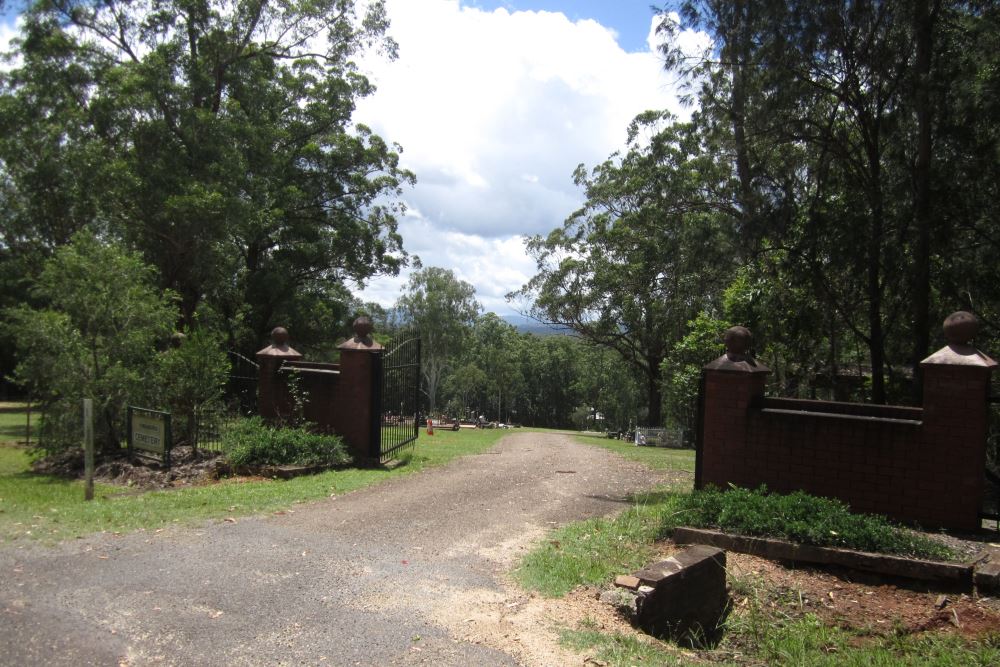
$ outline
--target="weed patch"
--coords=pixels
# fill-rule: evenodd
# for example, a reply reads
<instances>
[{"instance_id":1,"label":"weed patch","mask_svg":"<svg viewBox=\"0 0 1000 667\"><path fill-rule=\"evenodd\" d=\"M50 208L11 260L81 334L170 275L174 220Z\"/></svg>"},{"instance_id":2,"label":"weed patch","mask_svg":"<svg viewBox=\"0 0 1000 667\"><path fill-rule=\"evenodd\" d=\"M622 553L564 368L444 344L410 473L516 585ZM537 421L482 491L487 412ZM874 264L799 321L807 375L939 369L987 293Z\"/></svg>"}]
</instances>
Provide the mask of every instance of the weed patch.
<instances>
[{"instance_id":1,"label":"weed patch","mask_svg":"<svg viewBox=\"0 0 1000 667\"><path fill-rule=\"evenodd\" d=\"M765 486L755 490L736 488L724 491L713 488L699 490L679 498L675 513L665 517L660 529L661 536L667 536L679 525L716 529L740 535L777 538L816 546L846 548L864 551L939 560L955 560L955 554L944 545L895 524L880 516L851 513L847 505L837 500L812 496L802 492L787 494L769 493Z\"/></svg>"}]
</instances>

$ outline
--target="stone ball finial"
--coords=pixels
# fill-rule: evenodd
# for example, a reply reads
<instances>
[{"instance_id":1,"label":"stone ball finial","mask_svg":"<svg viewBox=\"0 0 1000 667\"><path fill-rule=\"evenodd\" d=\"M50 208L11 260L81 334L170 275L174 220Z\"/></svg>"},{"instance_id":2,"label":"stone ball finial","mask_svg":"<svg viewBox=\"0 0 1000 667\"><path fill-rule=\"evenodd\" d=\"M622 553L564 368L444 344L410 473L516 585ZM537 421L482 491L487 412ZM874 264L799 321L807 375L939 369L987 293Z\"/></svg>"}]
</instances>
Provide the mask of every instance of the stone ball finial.
<instances>
[{"instance_id":1,"label":"stone ball finial","mask_svg":"<svg viewBox=\"0 0 1000 667\"><path fill-rule=\"evenodd\" d=\"M948 316L944 321L943 326L944 334L948 343L952 345L968 345L979 331L979 319L974 315L966 311L956 311Z\"/></svg>"},{"instance_id":2,"label":"stone ball finial","mask_svg":"<svg viewBox=\"0 0 1000 667\"><path fill-rule=\"evenodd\" d=\"M271 339L274 347L282 347L288 344L289 338L289 333L284 327L278 326L271 331Z\"/></svg>"},{"instance_id":3,"label":"stone ball finial","mask_svg":"<svg viewBox=\"0 0 1000 667\"><path fill-rule=\"evenodd\" d=\"M368 316L362 315L355 319L352 326L356 337L363 340L366 340L370 338L374 328L372 321Z\"/></svg>"},{"instance_id":4,"label":"stone ball finial","mask_svg":"<svg viewBox=\"0 0 1000 667\"><path fill-rule=\"evenodd\" d=\"M724 342L726 349L727 355L734 358L741 358L746 356L750 348L752 337L750 330L742 326L733 326L726 330L724 337Z\"/></svg>"}]
</instances>

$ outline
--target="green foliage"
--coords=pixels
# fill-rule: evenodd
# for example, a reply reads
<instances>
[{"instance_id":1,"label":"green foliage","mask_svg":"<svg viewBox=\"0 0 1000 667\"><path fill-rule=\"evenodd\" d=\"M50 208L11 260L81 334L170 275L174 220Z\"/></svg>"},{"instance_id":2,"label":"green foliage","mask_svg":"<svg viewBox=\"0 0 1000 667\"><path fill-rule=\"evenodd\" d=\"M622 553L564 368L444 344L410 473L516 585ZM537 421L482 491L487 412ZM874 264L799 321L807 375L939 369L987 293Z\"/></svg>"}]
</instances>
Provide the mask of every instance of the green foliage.
<instances>
[{"instance_id":1,"label":"green foliage","mask_svg":"<svg viewBox=\"0 0 1000 667\"><path fill-rule=\"evenodd\" d=\"M141 252L156 269L158 285L178 293L182 321L189 327L205 304L228 329L227 338L248 353L277 321L294 329L301 341L322 336L346 317L347 283L397 271L407 261L395 223L403 207L397 196L414 175L399 166L398 149L352 119L356 102L375 90L354 62L367 49L394 59L397 45L386 36L388 21L382 1L298 0L276 3L242 0L219 4L204 0L114 4L60 0L35 3L25 17L12 68L0 74L0 244L0 262L28 268L83 227L97 226Z\"/></svg>"},{"instance_id":2,"label":"green foliage","mask_svg":"<svg viewBox=\"0 0 1000 667\"><path fill-rule=\"evenodd\" d=\"M663 666L683 664L678 656L671 652L670 648L651 638L644 641L634 636L628 636L618 633L609 634L586 626L582 629L562 629L559 634L560 644L576 651L590 653L604 664L615 667L631 667L638 664Z\"/></svg>"},{"instance_id":3,"label":"green foliage","mask_svg":"<svg viewBox=\"0 0 1000 667\"><path fill-rule=\"evenodd\" d=\"M657 515L651 508L639 505L612 519L596 519L575 523L550 533L545 540L522 559L514 574L521 585L549 597L560 597L580 585L603 586L617 574L636 570L645 565L653 555L652 544L658 526Z\"/></svg>"},{"instance_id":4,"label":"green foliage","mask_svg":"<svg viewBox=\"0 0 1000 667\"><path fill-rule=\"evenodd\" d=\"M230 363L222 348L222 341L218 336L207 330L199 328L180 339L174 339L179 343L159 355L155 361L155 377L160 396L160 403L172 413L175 436L184 434L188 442L193 442L194 414L200 408L220 400L230 371Z\"/></svg>"},{"instance_id":5,"label":"green foliage","mask_svg":"<svg viewBox=\"0 0 1000 667\"><path fill-rule=\"evenodd\" d=\"M222 446L225 457L232 465L348 465L351 459L341 438L334 435L311 433L305 426L293 427L274 427L267 425L259 416L238 420L224 432Z\"/></svg>"},{"instance_id":6,"label":"green foliage","mask_svg":"<svg viewBox=\"0 0 1000 667\"><path fill-rule=\"evenodd\" d=\"M637 446L632 442L604 437L579 435L575 439L581 443L604 448L630 460L636 461L655 470L672 470L693 473L695 469L695 451L691 449L676 449L660 447Z\"/></svg>"},{"instance_id":7,"label":"green foliage","mask_svg":"<svg viewBox=\"0 0 1000 667\"><path fill-rule=\"evenodd\" d=\"M18 346L20 360L14 375L16 381L29 389L47 415L41 432L44 449L57 450L80 443L80 402L83 397L95 400L95 439L99 447L112 450L119 448L127 402L142 403L155 399L153 376L157 345L166 341L176 314L172 297L153 287L151 271L138 256L114 244L102 242L87 232L80 232L69 245L59 248L45 265L39 280L38 293L45 301L46 308L20 307L7 312L11 329Z\"/></svg>"},{"instance_id":8,"label":"green foliage","mask_svg":"<svg viewBox=\"0 0 1000 667\"><path fill-rule=\"evenodd\" d=\"M630 145L625 155L614 155L588 173L582 164L573 176L585 193L586 204L546 237L531 238L526 249L537 263L537 274L518 292L508 296L529 299L534 316L568 328L590 342L616 352L640 376L647 404L647 423L661 425L660 366L671 345L682 336L685 325L716 299L732 261L728 248L732 220L725 199L731 178L711 145L712 137L695 123L678 123L666 113L646 113L637 118L629 130Z\"/></svg>"},{"instance_id":9,"label":"green foliage","mask_svg":"<svg viewBox=\"0 0 1000 667\"><path fill-rule=\"evenodd\" d=\"M664 411L669 423L677 424L693 437L696 427L697 408L696 404L702 369L704 365L717 358L725 350L721 343L722 334L729 327L726 323L703 312L688 324L688 333L674 345L661 366L664 390Z\"/></svg>"},{"instance_id":10,"label":"green foliage","mask_svg":"<svg viewBox=\"0 0 1000 667\"><path fill-rule=\"evenodd\" d=\"M812 496L800 491L788 494L769 493L764 486L756 490L735 488L724 491L713 488L699 490L681 498L677 509L680 513L668 515L661 529L661 534L667 535L678 525L717 529L741 535L777 538L810 545L845 548L864 551L945 560L953 558L952 552L944 545L905 529L879 516L851 513L847 505L838 500Z\"/></svg>"},{"instance_id":11,"label":"green foliage","mask_svg":"<svg viewBox=\"0 0 1000 667\"><path fill-rule=\"evenodd\" d=\"M412 273L403 294L399 299L396 306L403 324L414 327L421 336L421 372L431 414L436 410L438 391L446 372L458 359L469 339L472 325L481 309L472 286L456 277L452 270L435 267L427 267Z\"/></svg>"},{"instance_id":12,"label":"green foliage","mask_svg":"<svg viewBox=\"0 0 1000 667\"><path fill-rule=\"evenodd\" d=\"M741 270L727 317L747 325L765 342L757 351L771 367L780 392L805 395L830 389L839 400L908 401L918 395L910 372L941 340L939 324L947 313L963 307L982 316L989 326L979 345L998 343L1000 300L991 259L1000 247L997 219L1000 132L987 119L997 106L999 11L995 3L937 2L901 0L846 5L838 0L778 3L735 3L712 0L680 2L677 14L664 14L659 30L667 68L680 77L699 106L695 118L715 139L709 149L731 166L736 185L730 192ZM705 30L711 47L694 54L681 37L683 29Z\"/></svg>"}]
</instances>

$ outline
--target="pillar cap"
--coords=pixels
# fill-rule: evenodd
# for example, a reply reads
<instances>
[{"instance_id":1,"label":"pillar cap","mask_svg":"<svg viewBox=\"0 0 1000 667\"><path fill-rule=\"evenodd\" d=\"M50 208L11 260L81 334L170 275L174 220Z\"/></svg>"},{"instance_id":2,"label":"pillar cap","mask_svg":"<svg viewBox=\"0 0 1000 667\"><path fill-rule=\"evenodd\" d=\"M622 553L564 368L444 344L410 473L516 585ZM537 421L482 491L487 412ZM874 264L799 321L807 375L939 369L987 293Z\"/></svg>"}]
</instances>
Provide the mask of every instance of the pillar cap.
<instances>
[{"instance_id":1,"label":"pillar cap","mask_svg":"<svg viewBox=\"0 0 1000 667\"><path fill-rule=\"evenodd\" d=\"M383 349L383 346L373 340L371 334L374 328L371 319L366 316L361 316L353 321L353 328L355 335L351 338L338 345L338 349L343 350L379 351Z\"/></svg>"},{"instance_id":2,"label":"pillar cap","mask_svg":"<svg viewBox=\"0 0 1000 667\"><path fill-rule=\"evenodd\" d=\"M278 326L273 329L271 333L272 343L256 353L256 357L279 357L285 359L302 359L304 356L289 346L288 342L289 338L289 333L284 327Z\"/></svg>"},{"instance_id":3,"label":"pillar cap","mask_svg":"<svg viewBox=\"0 0 1000 667\"><path fill-rule=\"evenodd\" d=\"M948 344L922 361L920 366L935 365L945 365L977 367L991 369L997 366L997 362L971 345L970 342L979 331L979 319L971 313L964 311L955 311L944 320L943 327L944 334Z\"/></svg>"},{"instance_id":4,"label":"pillar cap","mask_svg":"<svg viewBox=\"0 0 1000 667\"><path fill-rule=\"evenodd\" d=\"M726 351L724 355L704 366L704 370L746 373L770 373L770 369L754 360L749 353L752 337L750 330L742 326L733 326L726 330L724 337Z\"/></svg>"}]
</instances>

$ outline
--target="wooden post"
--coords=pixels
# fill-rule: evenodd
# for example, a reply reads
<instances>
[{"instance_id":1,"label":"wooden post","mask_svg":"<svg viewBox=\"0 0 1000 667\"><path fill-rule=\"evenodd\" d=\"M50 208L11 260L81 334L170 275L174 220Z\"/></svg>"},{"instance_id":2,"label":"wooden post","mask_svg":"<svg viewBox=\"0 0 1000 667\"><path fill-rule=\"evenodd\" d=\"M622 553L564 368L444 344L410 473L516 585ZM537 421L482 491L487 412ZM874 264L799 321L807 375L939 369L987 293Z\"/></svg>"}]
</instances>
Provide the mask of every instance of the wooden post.
<instances>
[{"instance_id":1,"label":"wooden post","mask_svg":"<svg viewBox=\"0 0 1000 667\"><path fill-rule=\"evenodd\" d=\"M94 471L94 442L93 419L93 399L83 399L83 420L84 442L85 464L85 500L92 500L94 495L94 485L93 481Z\"/></svg>"},{"instance_id":2,"label":"wooden post","mask_svg":"<svg viewBox=\"0 0 1000 667\"><path fill-rule=\"evenodd\" d=\"M27 404L26 419L26 428L25 445L30 447L31 441L31 397L29 393L29 399Z\"/></svg>"}]
</instances>

